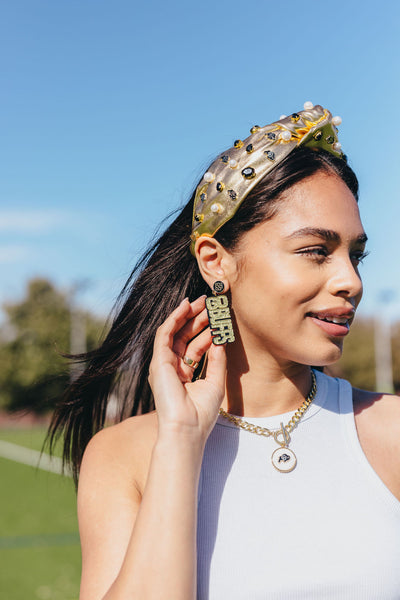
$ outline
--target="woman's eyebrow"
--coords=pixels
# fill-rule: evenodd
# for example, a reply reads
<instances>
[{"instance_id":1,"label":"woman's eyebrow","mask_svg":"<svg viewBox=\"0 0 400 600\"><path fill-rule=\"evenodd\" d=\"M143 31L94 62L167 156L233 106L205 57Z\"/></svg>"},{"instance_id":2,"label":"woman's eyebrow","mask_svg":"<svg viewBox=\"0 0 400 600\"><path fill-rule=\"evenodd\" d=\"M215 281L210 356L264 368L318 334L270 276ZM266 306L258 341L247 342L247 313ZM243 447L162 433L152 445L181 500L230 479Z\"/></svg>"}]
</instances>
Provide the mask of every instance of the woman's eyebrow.
<instances>
[{"instance_id":1,"label":"woman's eyebrow","mask_svg":"<svg viewBox=\"0 0 400 600\"><path fill-rule=\"evenodd\" d=\"M301 237L310 236L319 237L317 238L322 239L328 242L334 242L339 243L341 240L340 234L335 231L321 228L305 227L295 231L286 237L285 239L293 239ZM354 239L355 243L360 244L365 244L368 238L366 234L362 233Z\"/></svg>"}]
</instances>

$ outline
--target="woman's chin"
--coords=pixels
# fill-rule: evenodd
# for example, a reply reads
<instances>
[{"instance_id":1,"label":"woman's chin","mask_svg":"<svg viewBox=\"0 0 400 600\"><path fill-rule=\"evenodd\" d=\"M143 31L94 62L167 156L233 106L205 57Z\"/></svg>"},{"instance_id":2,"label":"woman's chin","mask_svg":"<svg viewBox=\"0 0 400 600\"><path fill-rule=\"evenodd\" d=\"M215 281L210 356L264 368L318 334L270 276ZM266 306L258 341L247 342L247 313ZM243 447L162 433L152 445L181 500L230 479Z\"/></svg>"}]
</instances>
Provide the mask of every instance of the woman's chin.
<instances>
[{"instance_id":1,"label":"woman's chin","mask_svg":"<svg viewBox=\"0 0 400 600\"><path fill-rule=\"evenodd\" d=\"M339 346L334 345L334 347L324 353L321 353L316 361L313 362L313 366L319 366L321 367L331 365L337 362L341 357L343 348L342 344Z\"/></svg>"},{"instance_id":2,"label":"woman's chin","mask_svg":"<svg viewBox=\"0 0 400 600\"><path fill-rule=\"evenodd\" d=\"M338 342L332 342L327 345L325 344L319 347L314 347L312 353L309 353L307 357L304 357L305 360L299 362L305 364L311 365L317 367L322 367L331 365L337 362L341 358L343 349L343 340Z\"/></svg>"}]
</instances>

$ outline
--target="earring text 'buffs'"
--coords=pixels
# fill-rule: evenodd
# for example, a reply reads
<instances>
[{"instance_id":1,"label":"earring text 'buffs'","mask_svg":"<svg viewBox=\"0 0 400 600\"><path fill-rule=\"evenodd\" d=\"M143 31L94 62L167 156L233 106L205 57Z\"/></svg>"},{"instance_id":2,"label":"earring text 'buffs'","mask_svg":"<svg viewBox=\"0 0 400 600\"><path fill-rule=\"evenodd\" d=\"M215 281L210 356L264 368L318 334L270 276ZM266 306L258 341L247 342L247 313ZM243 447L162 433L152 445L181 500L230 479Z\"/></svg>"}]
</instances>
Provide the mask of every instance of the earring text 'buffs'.
<instances>
[{"instance_id":1,"label":"earring text 'buffs'","mask_svg":"<svg viewBox=\"0 0 400 600\"><path fill-rule=\"evenodd\" d=\"M213 286L214 293L215 295L206 298L206 306L211 332L213 344L217 345L221 345L235 341L235 339L227 296L221 295L224 290L224 283L221 281L216 281Z\"/></svg>"}]
</instances>

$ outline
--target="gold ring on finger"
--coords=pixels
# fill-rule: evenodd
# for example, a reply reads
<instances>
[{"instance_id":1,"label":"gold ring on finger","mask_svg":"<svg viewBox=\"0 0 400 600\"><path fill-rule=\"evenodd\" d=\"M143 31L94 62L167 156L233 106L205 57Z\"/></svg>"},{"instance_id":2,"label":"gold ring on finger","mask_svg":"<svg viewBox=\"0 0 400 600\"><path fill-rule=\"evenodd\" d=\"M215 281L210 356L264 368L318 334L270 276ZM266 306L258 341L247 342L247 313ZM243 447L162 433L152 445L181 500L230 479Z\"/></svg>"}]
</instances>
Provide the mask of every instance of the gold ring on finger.
<instances>
[{"instance_id":1,"label":"gold ring on finger","mask_svg":"<svg viewBox=\"0 0 400 600\"><path fill-rule=\"evenodd\" d=\"M183 362L188 366L194 370L198 367L199 363L200 362L196 361L185 355L185 356L182 357Z\"/></svg>"}]
</instances>

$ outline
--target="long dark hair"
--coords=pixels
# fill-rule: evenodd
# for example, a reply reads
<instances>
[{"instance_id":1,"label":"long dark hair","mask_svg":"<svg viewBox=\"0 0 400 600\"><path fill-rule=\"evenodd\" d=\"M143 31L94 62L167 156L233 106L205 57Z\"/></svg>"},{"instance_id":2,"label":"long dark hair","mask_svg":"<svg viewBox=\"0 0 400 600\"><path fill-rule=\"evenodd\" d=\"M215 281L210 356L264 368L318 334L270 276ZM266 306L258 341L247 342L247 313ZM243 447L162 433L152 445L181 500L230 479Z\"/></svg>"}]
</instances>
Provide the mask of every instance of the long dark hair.
<instances>
[{"instance_id":1,"label":"long dark hair","mask_svg":"<svg viewBox=\"0 0 400 600\"><path fill-rule=\"evenodd\" d=\"M79 378L70 385L55 411L49 431L49 439L51 448L60 434L64 434L64 462L71 462L74 476L76 482L84 449L92 436L104 426L110 397L118 402L116 422L127 417L148 412L154 409L154 402L148 382L148 372L156 329L186 296L191 300L210 291L201 276L195 259L189 250L193 204L193 195L172 223L139 260L132 272L117 301L119 309L103 342L98 349L76 358L85 362L86 368ZM335 157L328 152L301 148L295 150L260 182L249 194L234 217L221 228L215 236L222 245L233 252L242 235L256 225L272 217L276 212L282 193L296 183L320 171L336 175L344 181L358 200L358 182L354 173L344 160Z\"/></svg>"}]
</instances>

